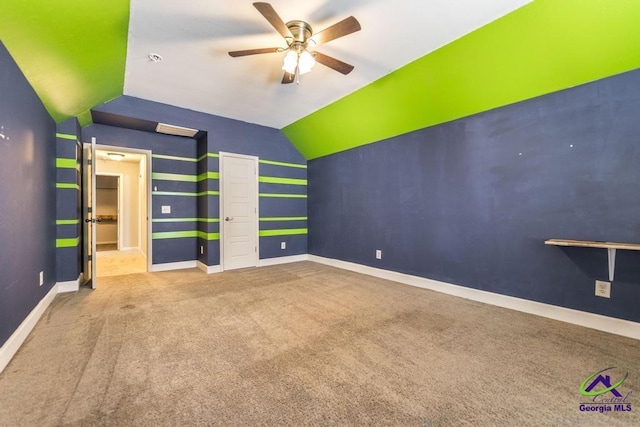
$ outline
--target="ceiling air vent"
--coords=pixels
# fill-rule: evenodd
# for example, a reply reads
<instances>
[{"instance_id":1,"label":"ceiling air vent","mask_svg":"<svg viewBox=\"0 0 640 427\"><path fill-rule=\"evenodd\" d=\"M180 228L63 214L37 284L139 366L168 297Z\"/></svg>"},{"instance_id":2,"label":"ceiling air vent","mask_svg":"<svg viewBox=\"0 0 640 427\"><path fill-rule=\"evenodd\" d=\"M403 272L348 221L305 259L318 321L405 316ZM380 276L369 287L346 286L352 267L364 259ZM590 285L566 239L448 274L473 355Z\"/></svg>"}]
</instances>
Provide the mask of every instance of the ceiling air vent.
<instances>
[{"instance_id":1,"label":"ceiling air vent","mask_svg":"<svg viewBox=\"0 0 640 427\"><path fill-rule=\"evenodd\" d=\"M156 127L156 132L166 134L178 136L190 137L194 137L198 133L197 129L188 128L161 123L158 123Z\"/></svg>"}]
</instances>

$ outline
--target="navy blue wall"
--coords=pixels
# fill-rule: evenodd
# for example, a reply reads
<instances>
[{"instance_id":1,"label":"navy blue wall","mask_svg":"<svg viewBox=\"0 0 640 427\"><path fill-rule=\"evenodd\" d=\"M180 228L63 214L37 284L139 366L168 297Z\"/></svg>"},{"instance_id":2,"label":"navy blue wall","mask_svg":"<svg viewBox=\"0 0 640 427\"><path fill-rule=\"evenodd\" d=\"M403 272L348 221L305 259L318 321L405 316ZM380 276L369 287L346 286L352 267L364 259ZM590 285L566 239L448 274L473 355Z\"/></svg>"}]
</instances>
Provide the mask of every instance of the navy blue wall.
<instances>
[{"instance_id":1,"label":"navy blue wall","mask_svg":"<svg viewBox=\"0 0 640 427\"><path fill-rule=\"evenodd\" d=\"M607 79L329 156L309 162L309 253L406 273L479 289L640 322L640 253L619 251L616 277L609 300L594 296L594 278L607 279L606 251L602 249L561 249L543 244L547 238L562 238L640 243L640 70ZM375 260L375 249L382 249L383 260Z\"/></svg>"},{"instance_id":2,"label":"navy blue wall","mask_svg":"<svg viewBox=\"0 0 640 427\"><path fill-rule=\"evenodd\" d=\"M0 134L0 201L0 347L5 342L43 297L50 291L56 280L55 257L56 227L55 223L56 213L56 170L55 166L56 150L56 126L2 43L0 45ZM39 286L39 271L44 271L44 286Z\"/></svg>"},{"instance_id":3,"label":"navy blue wall","mask_svg":"<svg viewBox=\"0 0 640 427\"><path fill-rule=\"evenodd\" d=\"M56 136L57 144L57 151L56 166L57 170L56 185L57 189L56 202L57 213L56 218L57 229L56 242L56 256L57 282L63 282L77 281L81 271L82 258L81 237L82 233L81 210L81 177L79 165L81 152L81 148L79 140L80 130L78 121L74 118L58 124Z\"/></svg>"},{"instance_id":4,"label":"navy blue wall","mask_svg":"<svg viewBox=\"0 0 640 427\"><path fill-rule=\"evenodd\" d=\"M171 174L197 176L197 165L195 161L197 150L197 143L194 139L94 124L82 130L82 141L90 141L92 137L96 138L97 144L111 146L149 150L156 154L169 157L153 157L151 170L153 174ZM152 186L158 190L153 193L151 219L197 218L197 182L169 181L153 177ZM157 264L196 260L196 236L172 239L154 238L152 242L152 263ZM157 237L167 232L189 232L193 234L197 228L195 222L178 222L174 223L154 222L151 230ZM171 205L171 214L161 214L162 205ZM167 193L185 194L180 196Z\"/></svg>"},{"instance_id":5,"label":"navy blue wall","mask_svg":"<svg viewBox=\"0 0 640 427\"><path fill-rule=\"evenodd\" d=\"M174 177L154 178L153 185L158 187L159 192L178 192L195 194L196 198L153 193L154 243L153 263L175 262L198 259L207 265L220 265L219 222L219 151L256 156L260 158L259 171L260 179L279 178L298 180L297 184L260 182L260 259L307 253L306 161L279 130L126 96L93 109L99 112L198 129L205 133L198 141L170 136L174 141L160 146L155 143L162 135L93 124L82 132L84 140L96 135L99 144L126 146L153 150L153 172L178 174L197 178L197 182L179 181ZM179 205L181 209L170 215L160 215L161 204ZM195 237L173 237L170 233L178 231L193 232ZM179 221L185 218L198 218L196 223ZM176 222L156 222L161 218L166 220L174 217ZM285 250L279 249L282 241L288 242ZM199 253L200 246L204 246L204 254ZM273 221L276 217L283 221Z\"/></svg>"}]
</instances>

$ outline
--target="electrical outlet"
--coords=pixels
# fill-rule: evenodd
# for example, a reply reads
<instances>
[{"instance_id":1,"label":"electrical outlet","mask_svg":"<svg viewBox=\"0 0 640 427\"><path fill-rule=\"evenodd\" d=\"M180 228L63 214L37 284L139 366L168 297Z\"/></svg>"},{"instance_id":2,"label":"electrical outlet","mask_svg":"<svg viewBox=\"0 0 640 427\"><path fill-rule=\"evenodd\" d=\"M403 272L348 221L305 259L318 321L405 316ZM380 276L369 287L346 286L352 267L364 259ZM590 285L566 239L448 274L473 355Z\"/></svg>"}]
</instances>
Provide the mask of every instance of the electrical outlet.
<instances>
[{"instance_id":1,"label":"electrical outlet","mask_svg":"<svg viewBox=\"0 0 640 427\"><path fill-rule=\"evenodd\" d=\"M286 242L282 241L284 242L281 242L281 248L282 250L286 249Z\"/></svg>"},{"instance_id":2,"label":"electrical outlet","mask_svg":"<svg viewBox=\"0 0 640 427\"><path fill-rule=\"evenodd\" d=\"M42 286L44 283L44 275L43 271L40 271L39 276L39 286Z\"/></svg>"},{"instance_id":3,"label":"electrical outlet","mask_svg":"<svg viewBox=\"0 0 640 427\"><path fill-rule=\"evenodd\" d=\"M202 245L200 245L200 254L204 254L204 246Z\"/></svg>"},{"instance_id":4,"label":"electrical outlet","mask_svg":"<svg viewBox=\"0 0 640 427\"><path fill-rule=\"evenodd\" d=\"M161 213L164 214L170 214L171 212L171 206L169 205L165 205L161 206Z\"/></svg>"},{"instance_id":5,"label":"electrical outlet","mask_svg":"<svg viewBox=\"0 0 640 427\"><path fill-rule=\"evenodd\" d=\"M382 259L382 251L380 250L376 250L375 257L376 255L376 259Z\"/></svg>"},{"instance_id":6,"label":"electrical outlet","mask_svg":"<svg viewBox=\"0 0 640 427\"><path fill-rule=\"evenodd\" d=\"M595 295L600 297L609 298L610 298L611 284L611 282L603 281L596 280L595 285Z\"/></svg>"}]
</instances>

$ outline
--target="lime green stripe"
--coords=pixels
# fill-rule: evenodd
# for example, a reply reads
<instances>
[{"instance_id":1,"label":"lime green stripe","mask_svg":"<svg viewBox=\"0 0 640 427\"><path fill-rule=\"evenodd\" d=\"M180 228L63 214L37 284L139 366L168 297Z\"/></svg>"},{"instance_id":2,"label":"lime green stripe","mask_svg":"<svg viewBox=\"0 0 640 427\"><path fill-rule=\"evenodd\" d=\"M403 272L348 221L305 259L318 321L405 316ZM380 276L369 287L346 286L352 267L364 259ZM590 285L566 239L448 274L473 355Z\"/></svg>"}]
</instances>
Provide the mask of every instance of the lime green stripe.
<instances>
[{"instance_id":1,"label":"lime green stripe","mask_svg":"<svg viewBox=\"0 0 640 427\"><path fill-rule=\"evenodd\" d=\"M286 221L306 221L308 217L260 217L259 220L263 222L267 222Z\"/></svg>"},{"instance_id":2,"label":"lime green stripe","mask_svg":"<svg viewBox=\"0 0 640 427\"><path fill-rule=\"evenodd\" d=\"M199 161L200 161L208 157L219 158L219 155L215 153L208 153L206 154L201 156L196 160Z\"/></svg>"},{"instance_id":3,"label":"lime green stripe","mask_svg":"<svg viewBox=\"0 0 640 427\"><path fill-rule=\"evenodd\" d=\"M265 193L259 193L259 197L278 198L307 198L307 194L285 194Z\"/></svg>"},{"instance_id":4,"label":"lime green stripe","mask_svg":"<svg viewBox=\"0 0 640 427\"><path fill-rule=\"evenodd\" d=\"M64 158L57 158L56 161L56 166L57 168L70 169L75 169L78 165L76 161L76 159Z\"/></svg>"},{"instance_id":5,"label":"lime green stripe","mask_svg":"<svg viewBox=\"0 0 640 427\"><path fill-rule=\"evenodd\" d=\"M220 221L220 219L218 218L197 218L198 222L215 223L219 223Z\"/></svg>"},{"instance_id":6,"label":"lime green stripe","mask_svg":"<svg viewBox=\"0 0 640 427\"><path fill-rule=\"evenodd\" d=\"M282 162L273 161L260 159L259 163L272 165L297 168L307 169L307 165L305 164L297 164Z\"/></svg>"},{"instance_id":7,"label":"lime green stripe","mask_svg":"<svg viewBox=\"0 0 640 427\"><path fill-rule=\"evenodd\" d=\"M56 220L56 225L76 225L80 223L80 220L78 219L70 219L68 220Z\"/></svg>"},{"instance_id":8,"label":"lime green stripe","mask_svg":"<svg viewBox=\"0 0 640 427\"><path fill-rule=\"evenodd\" d=\"M198 162L208 157L219 158L219 155L215 153L208 153L197 158L189 158L185 157L155 154L152 155L153 158L157 158L171 160L194 162ZM259 163L279 166L295 168L307 169L307 164L299 164L267 160L263 159L259 159ZM216 176L209 176L206 178L213 179L219 179L218 172L209 172L209 174L216 174ZM198 178L201 180L201 174Z\"/></svg>"},{"instance_id":9,"label":"lime green stripe","mask_svg":"<svg viewBox=\"0 0 640 427\"><path fill-rule=\"evenodd\" d=\"M158 191L151 193L154 195L163 195L168 196L166 195L181 196L194 197L208 195L212 195L217 196L219 195L219 191L205 191L196 193L186 192L173 192Z\"/></svg>"},{"instance_id":10,"label":"lime green stripe","mask_svg":"<svg viewBox=\"0 0 640 427\"><path fill-rule=\"evenodd\" d=\"M171 160L181 161L194 162L198 162L208 157L213 157L218 159L219 155L214 153L208 153L206 154L201 156L197 158L193 158L176 156L167 155L155 154L152 155L153 158L157 158Z\"/></svg>"},{"instance_id":11,"label":"lime green stripe","mask_svg":"<svg viewBox=\"0 0 640 427\"><path fill-rule=\"evenodd\" d=\"M184 222L196 222L199 220L196 218L163 218L161 219L152 219L152 222L157 223L165 223Z\"/></svg>"},{"instance_id":12,"label":"lime green stripe","mask_svg":"<svg viewBox=\"0 0 640 427\"><path fill-rule=\"evenodd\" d=\"M161 159L174 160L181 161L196 162L197 160L198 159L176 156L165 155L157 154L152 154L152 158L157 158Z\"/></svg>"},{"instance_id":13,"label":"lime green stripe","mask_svg":"<svg viewBox=\"0 0 640 427\"><path fill-rule=\"evenodd\" d=\"M56 239L56 247L59 248L77 247L78 246L80 242L80 238L76 238Z\"/></svg>"},{"instance_id":14,"label":"lime green stripe","mask_svg":"<svg viewBox=\"0 0 640 427\"><path fill-rule=\"evenodd\" d=\"M264 183L282 184L295 185L300 185L307 186L307 179L280 178L282 177L259 176L259 182Z\"/></svg>"},{"instance_id":15,"label":"lime green stripe","mask_svg":"<svg viewBox=\"0 0 640 427\"><path fill-rule=\"evenodd\" d=\"M207 173L200 174L197 178L198 182L208 179L219 179L219 172L205 172Z\"/></svg>"},{"instance_id":16,"label":"lime green stripe","mask_svg":"<svg viewBox=\"0 0 640 427\"><path fill-rule=\"evenodd\" d=\"M153 172L152 175L152 179L159 180L179 181L186 182L196 182L196 176L194 175L177 174L169 173L157 173Z\"/></svg>"},{"instance_id":17,"label":"lime green stripe","mask_svg":"<svg viewBox=\"0 0 640 427\"><path fill-rule=\"evenodd\" d=\"M198 230L191 230L189 231L182 231L164 232L160 232L152 233L152 239L162 239L185 238L190 238L198 236Z\"/></svg>"},{"instance_id":18,"label":"lime green stripe","mask_svg":"<svg viewBox=\"0 0 640 427\"><path fill-rule=\"evenodd\" d=\"M220 233L207 233L200 231L198 231L198 237L203 239L211 241L220 240Z\"/></svg>"},{"instance_id":19,"label":"lime green stripe","mask_svg":"<svg viewBox=\"0 0 640 427\"><path fill-rule=\"evenodd\" d=\"M56 188L61 189L71 189L80 190L80 186L78 184L66 183L56 183Z\"/></svg>"},{"instance_id":20,"label":"lime green stripe","mask_svg":"<svg viewBox=\"0 0 640 427\"><path fill-rule=\"evenodd\" d=\"M199 194L195 193L183 192L170 192L160 191L156 191L152 193L155 197L155 195L172 196L182 196L195 197Z\"/></svg>"},{"instance_id":21,"label":"lime green stripe","mask_svg":"<svg viewBox=\"0 0 640 427\"><path fill-rule=\"evenodd\" d=\"M262 237L279 236L294 235L298 235L307 234L307 228L300 228L298 229L289 229L267 230L259 230L259 236Z\"/></svg>"},{"instance_id":22,"label":"lime green stripe","mask_svg":"<svg viewBox=\"0 0 640 427\"><path fill-rule=\"evenodd\" d=\"M190 230L188 231L159 232L152 233L152 238L158 240L166 239L183 238L191 238L196 237L201 238L207 240L220 240L220 233L208 233L196 230Z\"/></svg>"},{"instance_id":23,"label":"lime green stripe","mask_svg":"<svg viewBox=\"0 0 640 427\"><path fill-rule=\"evenodd\" d=\"M155 154L152 155L153 158L157 158L171 160L183 161L194 162L198 162L208 157L219 158L219 155L215 153L208 153L197 158L191 158L185 157ZM263 159L259 159L259 163L279 166L295 168L307 169L307 164L299 164L267 160Z\"/></svg>"},{"instance_id":24,"label":"lime green stripe","mask_svg":"<svg viewBox=\"0 0 640 427\"><path fill-rule=\"evenodd\" d=\"M152 178L156 180L180 181L185 182L198 182L203 181L207 179L219 179L219 172L208 172L201 174L197 176L193 175L182 174L164 173L156 173L152 173Z\"/></svg>"},{"instance_id":25,"label":"lime green stripe","mask_svg":"<svg viewBox=\"0 0 640 427\"><path fill-rule=\"evenodd\" d=\"M152 219L152 222L164 223L181 222L200 222L213 223L217 223L220 221L219 218L160 218L156 219Z\"/></svg>"},{"instance_id":26,"label":"lime green stripe","mask_svg":"<svg viewBox=\"0 0 640 427\"><path fill-rule=\"evenodd\" d=\"M77 139L76 135L66 134L60 133L56 133L56 137L62 139L71 140L76 141Z\"/></svg>"}]
</instances>

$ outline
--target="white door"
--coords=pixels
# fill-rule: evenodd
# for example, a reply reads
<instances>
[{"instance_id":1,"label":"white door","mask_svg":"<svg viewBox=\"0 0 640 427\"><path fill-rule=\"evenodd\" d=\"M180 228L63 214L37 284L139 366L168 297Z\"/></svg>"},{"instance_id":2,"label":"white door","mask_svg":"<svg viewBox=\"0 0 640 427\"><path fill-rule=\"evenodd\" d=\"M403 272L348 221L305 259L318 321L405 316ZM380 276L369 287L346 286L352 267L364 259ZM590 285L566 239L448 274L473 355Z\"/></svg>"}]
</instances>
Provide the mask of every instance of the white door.
<instances>
[{"instance_id":1,"label":"white door","mask_svg":"<svg viewBox=\"0 0 640 427\"><path fill-rule=\"evenodd\" d=\"M221 211L222 267L226 270L257 266L258 256L257 238L258 222L257 204L258 196L257 170L258 166L257 158L232 154L220 153L221 173Z\"/></svg>"},{"instance_id":2,"label":"white door","mask_svg":"<svg viewBox=\"0 0 640 427\"><path fill-rule=\"evenodd\" d=\"M96 138L91 138L91 144L83 144L83 169L82 173L83 181L83 189L82 193L83 203L83 277L85 283L90 282L91 288L95 289L97 285L96 280L96 221L95 206L96 184L95 151Z\"/></svg>"}]
</instances>

